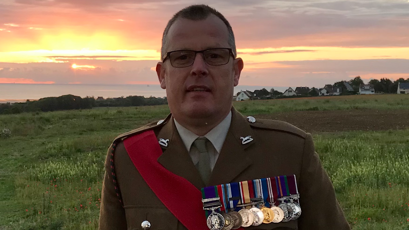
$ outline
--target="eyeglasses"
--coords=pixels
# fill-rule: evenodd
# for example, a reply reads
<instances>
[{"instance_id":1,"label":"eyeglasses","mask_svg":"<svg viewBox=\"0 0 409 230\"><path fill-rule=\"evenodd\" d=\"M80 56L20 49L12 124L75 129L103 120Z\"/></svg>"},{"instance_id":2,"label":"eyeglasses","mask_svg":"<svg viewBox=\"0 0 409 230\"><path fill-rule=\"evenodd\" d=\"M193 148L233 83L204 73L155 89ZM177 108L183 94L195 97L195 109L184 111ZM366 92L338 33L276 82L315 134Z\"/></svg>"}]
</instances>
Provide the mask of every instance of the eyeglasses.
<instances>
[{"instance_id":1,"label":"eyeglasses","mask_svg":"<svg viewBox=\"0 0 409 230\"><path fill-rule=\"evenodd\" d=\"M214 66L218 66L228 64L231 55L234 59L234 56L231 48L212 48L211 49L201 50L203 51L183 50L179 50L168 52L163 60L164 63L168 58L172 66L176 68L182 68L191 66L194 63L197 53L202 53L204 61L209 65Z\"/></svg>"}]
</instances>

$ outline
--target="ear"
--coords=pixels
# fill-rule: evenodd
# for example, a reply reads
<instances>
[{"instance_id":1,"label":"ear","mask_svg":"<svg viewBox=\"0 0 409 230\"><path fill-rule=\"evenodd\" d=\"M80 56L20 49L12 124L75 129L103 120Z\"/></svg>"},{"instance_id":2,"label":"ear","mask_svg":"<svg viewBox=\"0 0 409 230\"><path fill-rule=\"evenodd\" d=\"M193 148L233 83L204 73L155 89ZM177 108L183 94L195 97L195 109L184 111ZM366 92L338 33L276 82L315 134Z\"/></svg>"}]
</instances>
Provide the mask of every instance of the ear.
<instances>
[{"instance_id":1,"label":"ear","mask_svg":"<svg viewBox=\"0 0 409 230\"><path fill-rule=\"evenodd\" d=\"M164 64L163 62L158 62L156 66L156 71L160 85L162 89L166 89L165 73L165 69Z\"/></svg>"},{"instance_id":2,"label":"ear","mask_svg":"<svg viewBox=\"0 0 409 230\"><path fill-rule=\"evenodd\" d=\"M238 85L241 72L244 67L244 63L242 59L240 58L236 58L234 61L234 86L237 86Z\"/></svg>"}]
</instances>

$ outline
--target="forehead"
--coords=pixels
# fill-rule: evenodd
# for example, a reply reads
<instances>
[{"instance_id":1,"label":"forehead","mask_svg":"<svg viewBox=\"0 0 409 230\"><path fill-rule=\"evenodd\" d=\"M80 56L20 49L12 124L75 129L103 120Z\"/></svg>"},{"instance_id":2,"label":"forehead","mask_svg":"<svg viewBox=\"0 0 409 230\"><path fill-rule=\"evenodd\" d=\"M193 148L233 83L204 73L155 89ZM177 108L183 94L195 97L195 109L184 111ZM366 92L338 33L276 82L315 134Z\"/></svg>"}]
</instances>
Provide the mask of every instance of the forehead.
<instances>
[{"instance_id":1,"label":"forehead","mask_svg":"<svg viewBox=\"0 0 409 230\"><path fill-rule=\"evenodd\" d=\"M196 21L183 18L178 18L170 28L167 37L167 51L182 49L202 50L202 49L222 47L229 47L228 42L228 32L227 27L221 19L214 15L210 15L210 16L203 20Z\"/></svg>"}]
</instances>

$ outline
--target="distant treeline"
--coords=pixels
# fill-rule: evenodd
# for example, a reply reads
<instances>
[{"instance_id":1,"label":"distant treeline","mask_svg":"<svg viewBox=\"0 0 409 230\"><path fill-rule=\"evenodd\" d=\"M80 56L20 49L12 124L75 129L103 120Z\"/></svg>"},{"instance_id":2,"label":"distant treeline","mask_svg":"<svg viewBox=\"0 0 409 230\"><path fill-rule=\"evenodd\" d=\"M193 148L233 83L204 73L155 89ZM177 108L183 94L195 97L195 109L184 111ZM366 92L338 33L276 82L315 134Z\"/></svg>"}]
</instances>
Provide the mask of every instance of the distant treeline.
<instances>
[{"instance_id":1,"label":"distant treeline","mask_svg":"<svg viewBox=\"0 0 409 230\"><path fill-rule=\"evenodd\" d=\"M107 98L105 99L100 96L97 100L93 97L88 97L82 98L78 96L72 95L64 95L59 97L52 97L42 98L37 101L28 101L21 103L10 103L0 104L0 114L16 114L24 112L35 112L40 111L44 112L53 111L65 110L82 109L90 109L96 107L118 107L135 106L158 105L167 104L167 98L162 98L150 97L146 98L142 96L132 96L116 98Z\"/></svg>"}]
</instances>

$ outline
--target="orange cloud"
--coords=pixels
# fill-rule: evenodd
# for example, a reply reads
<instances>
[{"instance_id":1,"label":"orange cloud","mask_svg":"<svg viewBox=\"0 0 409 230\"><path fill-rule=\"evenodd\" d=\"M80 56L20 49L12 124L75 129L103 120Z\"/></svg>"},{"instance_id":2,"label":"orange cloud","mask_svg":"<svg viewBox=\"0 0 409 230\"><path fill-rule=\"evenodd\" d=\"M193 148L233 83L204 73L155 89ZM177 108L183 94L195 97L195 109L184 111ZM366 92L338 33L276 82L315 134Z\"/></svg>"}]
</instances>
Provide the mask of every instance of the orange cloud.
<instances>
[{"instance_id":1,"label":"orange cloud","mask_svg":"<svg viewBox=\"0 0 409 230\"><path fill-rule=\"evenodd\" d=\"M0 84L53 84L56 82L52 81L48 81L42 82L34 81L33 79L19 78L0 78Z\"/></svg>"},{"instance_id":2,"label":"orange cloud","mask_svg":"<svg viewBox=\"0 0 409 230\"><path fill-rule=\"evenodd\" d=\"M19 27L19 25L12 23L7 23L3 25L13 27Z\"/></svg>"}]
</instances>

